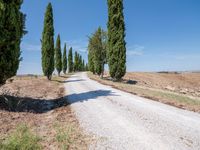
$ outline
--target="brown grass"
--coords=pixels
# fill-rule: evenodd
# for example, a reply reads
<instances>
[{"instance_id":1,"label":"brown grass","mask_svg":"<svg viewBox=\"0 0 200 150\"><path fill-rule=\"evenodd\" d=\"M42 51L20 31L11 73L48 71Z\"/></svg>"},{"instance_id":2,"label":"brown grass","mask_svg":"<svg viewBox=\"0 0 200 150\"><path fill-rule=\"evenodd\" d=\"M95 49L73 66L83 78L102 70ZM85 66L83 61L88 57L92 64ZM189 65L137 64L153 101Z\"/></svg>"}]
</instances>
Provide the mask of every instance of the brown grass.
<instances>
[{"instance_id":1,"label":"brown grass","mask_svg":"<svg viewBox=\"0 0 200 150\"><path fill-rule=\"evenodd\" d=\"M134 72L130 72L132 73L127 73L124 78L124 80L130 80L137 81L137 85L141 85L141 86L159 89L161 89L178 93L183 94L189 95L191 96L200 97L200 73L185 72L177 73L170 73L172 72L164 73L148 73Z\"/></svg>"},{"instance_id":2,"label":"brown grass","mask_svg":"<svg viewBox=\"0 0 200 150\"><path fill-rule=\"evenodd\" d=\"M0 94L4 94L8 95L14 99L21 99L24 105L18 108L21 108L14 111L9 111L5 104L0 102L0 141L4 141L8 139L12 133L15 133L17 126L23 123L27 125L32 133L40 138L40 144L42 145L42 149L60 149L64 148L71 149L87 149L91 139L89 135L85 135L80 127L75 115L66 101L65 97L66 95L63 84L69 75L64 76L60 77L53 76L52 81L48 81L45 77L39 76L18 76L13 78L13 81L11 81L1 87L0 88ZM48 105L53 103L53 107L47 109L46 105Z\"/></svg>"},{"instance_id":3,"label":"brown grass","mask_svg":"<svg viewBox=\"0 0 200 150\"><path fill-rule=\"evenodd\" d=\"M129 84L125 82L113 82L107 78L101 79L97 76L92 74L93 73L88 73L89 77L103 84L112 86L113 87L130 93L133 94L150 99L157 101L184 109L197 112L200 112L200 98L188 95L181 94L177 92L174 92L166 90L153 87L146 86L139 84L140 85L133 83L135 84ZM153 75L152 73L151 76Z\"/></svg>"}]
</instances>

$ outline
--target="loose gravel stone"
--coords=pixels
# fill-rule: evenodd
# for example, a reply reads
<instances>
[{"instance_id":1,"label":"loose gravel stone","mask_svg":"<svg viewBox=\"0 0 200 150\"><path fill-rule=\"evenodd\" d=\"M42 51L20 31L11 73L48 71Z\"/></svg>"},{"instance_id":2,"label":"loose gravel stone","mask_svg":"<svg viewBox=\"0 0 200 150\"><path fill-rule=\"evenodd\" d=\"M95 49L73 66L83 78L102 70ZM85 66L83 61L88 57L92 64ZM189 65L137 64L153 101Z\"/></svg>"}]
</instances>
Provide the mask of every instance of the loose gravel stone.
<instances>
[{"instance_id":1,"label":"loose gravel stone","mask_svg":"<svg viewBox=\"0 0 200 150\"><path fill-rule=\"evenodd\" d=\"M195 150L200 149L200 114L180 109L133 95L101 84L89 79L86 73L77 73L67 80L65 87L68 94L68 100L71 104L72 109L74 110L82 128L87 132L98 138L98 141L94 143L90 146L90 149L113 149L118 150L131 149L136 149L143 150L141 149L170 150L174 149L187 150Z\"/></svg>"}]
</instances>

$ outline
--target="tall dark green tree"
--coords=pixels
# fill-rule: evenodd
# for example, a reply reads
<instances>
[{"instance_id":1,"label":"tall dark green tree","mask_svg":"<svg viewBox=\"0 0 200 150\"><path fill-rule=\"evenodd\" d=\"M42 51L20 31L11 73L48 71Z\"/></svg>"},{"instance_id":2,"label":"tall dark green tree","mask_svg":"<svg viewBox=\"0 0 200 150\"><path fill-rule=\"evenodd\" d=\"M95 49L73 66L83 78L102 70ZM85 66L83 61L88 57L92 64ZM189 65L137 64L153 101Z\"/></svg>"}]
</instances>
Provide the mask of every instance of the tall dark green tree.
<instances>
[{"instance_id":1,"label":"tall dark green tree","mask_svg":"<svg viewBox=\"0 0 200 150\"><path fill-rule=\"evenodd\" d=\"M109 69L111 77L115 80L119 80L125 75L126 71L126 52L125 33L125 27L123 11L123 0L107 0L108 8L108 25L107 23L108 31L108 59Z\"/></svg>"},{"instance_id":2,"label":"tall dark green tree","mask_svg":"<svg viewBox=\"0 0 200 150\"><path fill-rule=\"evenodd\" d=\"M93 38L90 37L89 39L88 50L88 70L92 72L94 74L95 74L94 59L94 52L92 42L93 44Z\"/></svg>"},{"instance_id":3,"label":"tall dark green tree","mask_svg":"<svg viewBox=\"0 0 200 150\"><path fill-rule=\"evenodd\" d=\"M69 50L68 57L68 67L69 73L73 72L73 57L72 46Z\"/></svg>"},{"instance_id":4,"label":"tall dark green tree","mask_svg":"<svg viewBox=\"0 0 200 150\"><path fill-rule=\"evenodd\" d=\"M78 61L79 57L79 53L78 55L77 51L75 51L74 58L74 70L75 72L78 71L78 67L79 59Z\"/></svg>"},{"instance_id":5,"label":"tall dark green tree","mask_svg":"<svg viewBox=\"0 0 200 150\"><path fill-rule=\"evenodd\" d=\"M102 31L100 27L99 27L97 31L95 33L93 38L94 38L93 48L94 52L94 62L95 70L98 75L101 75L103 70L103 62L105 58L103 58L103 48L101 34L102 34L101 31Z\"/></svg>"},{"instance_id":6,"label":"tall dark green tree","mask_svg":"<svg viewBox=\"0 0 200 150\"><path fill-rule=\"evenodd\" d=\"M55 54L55 67L58 73L58 76L60 76L60 72L62 71L62 59L61 44L60 35L58 35L56 43Z\"/></svg>"},{"instance_id":7,"label":"tall dark green tree","mask_svg":"<svg viewBox=\"0 0 200 150\"><path fill-rule=\"evenodd\" d=\"M88 68L88 63L86 63L85 67L85 71L89 71Z\"/></svg>"},{"instance_id":8,"label":"tall dark green tree","mask_svg":"<svg viewBox=\"0 0 200 150\"><path fill-rule=\"evenodd\" d=\"M85 71L85 62L83 58L82 62L82 66L81 71Z\"/></svg>"},{"instance_id":9,"label":"tall dark green tree","mask_svg":"<svg viewBox=\"0 0 200 150\"><path fill-rule=\"evenodd\" d=\"M49 3L46 9L45 17L44 22L44 27L42 35L42 68L44 75L47 76L48 79L51 80L52 74L54 70L54 32L53 15L53 11L51 3Z\"/></svg>"},{"instance_id":10,"label":"tall dark green tree","mask_svg":"<svg viewBox=\"0 0 200 150\"><path fill-rule=\"evenodd\" d=\"M79 53L78 58L78 71L82 71L82 57Z\"/></svg>"},{"instance_id":11,"label":"tall dark green tree","mask_svg":"<svg viewBox=\"0 0 200 150\"><path fill-rule=\"evenodd\" d=\"M25 29L25 14L23 14L20 10L23 0L12 0L14 1L8 0L0 0L0 84L4 84L7 79L15 75L16 75L19 65L19 63L21 59L20 54L21 54L20 49L20 47L21 39L26 32Z\"/></svg>"},{"instance_id":12,"label":"tall dark green tree","mask_svg":"<svg viewBox=\"0 0 200 150\"><path fill-rule=\"evenodd\" d=\"M63 54L63 57L62 62L63 60L62 65L63 69L63 73L66 74L67 68L67 55L66 48L66 44L65 42Z\"/></svg>"}]
</instances>

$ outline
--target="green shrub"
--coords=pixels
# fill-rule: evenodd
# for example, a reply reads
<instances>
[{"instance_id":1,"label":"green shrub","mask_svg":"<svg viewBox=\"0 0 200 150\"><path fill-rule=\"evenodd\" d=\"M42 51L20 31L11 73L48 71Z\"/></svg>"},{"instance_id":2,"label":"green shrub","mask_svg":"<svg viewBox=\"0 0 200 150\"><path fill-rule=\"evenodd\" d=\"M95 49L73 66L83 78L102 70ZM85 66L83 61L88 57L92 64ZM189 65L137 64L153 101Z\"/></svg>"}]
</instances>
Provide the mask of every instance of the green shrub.
<instances>
[{"instance_id":1,"label":"green shrub","mask_svg":"<svg viewBox=\"0 0 200 150\"><path fill-rule=\"evenodd\" d=\"M16 131L10 134L5 140L0 142L0 149L3 150L41 150L42 148L39 142L40 140L40 138L39 138L31 132L29 128L25 125L20 125L16 130Z\"/></svg>"},{"instance_id":2,"label":"green shrub","mask_svg":"<svg viewBox=\"0 0 200 150\"><path fill-rule=\"evenodd\" d=\"M56 140L59 144L59 147L63 150L69 149L69 147L72 143L73 142L72 139L71 140L73 134L75 134L75 131L71 125L67 126L64 127L57 124L55 124L54 127L56 131Z\"/></svg>"}]
</instances>

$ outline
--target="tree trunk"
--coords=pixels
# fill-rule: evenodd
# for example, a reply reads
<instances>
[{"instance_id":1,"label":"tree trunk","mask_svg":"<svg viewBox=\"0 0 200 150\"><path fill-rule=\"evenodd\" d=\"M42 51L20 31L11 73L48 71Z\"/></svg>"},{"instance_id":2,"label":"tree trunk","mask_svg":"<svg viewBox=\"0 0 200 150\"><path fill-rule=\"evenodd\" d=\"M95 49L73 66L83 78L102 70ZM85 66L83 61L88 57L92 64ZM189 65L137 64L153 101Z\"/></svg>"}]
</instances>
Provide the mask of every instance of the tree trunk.
<instances>
[{"instance_id":1,"label":"tree trunk","mask_svg":"<svg viewBox=\"0 0 200 150\"><path fill-rule=\"evenodd\" d=\"M101 79L103 79L104 73L104 64L103 62L102 67Z\"/></svg>"},{"instance_id":2,"label":"tree trunk","mask_svg":"<svg viewBox=\"0 0 200 150\"><path fill-rule=\"evenodd\" d=\"M52 76L50 74L49 76L48 74L47 78L50 82Z\"/></svg>"},{"instance_id":3,"label":"tree trunk","mask_svg":"<svg viewBox=\"0 0 200 150\"><path fill-rule=\"evenodd\" d=\"M103 72L101 75L101 79L103 79Z\"/></svg>"}]
</instances>

